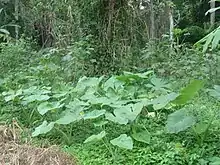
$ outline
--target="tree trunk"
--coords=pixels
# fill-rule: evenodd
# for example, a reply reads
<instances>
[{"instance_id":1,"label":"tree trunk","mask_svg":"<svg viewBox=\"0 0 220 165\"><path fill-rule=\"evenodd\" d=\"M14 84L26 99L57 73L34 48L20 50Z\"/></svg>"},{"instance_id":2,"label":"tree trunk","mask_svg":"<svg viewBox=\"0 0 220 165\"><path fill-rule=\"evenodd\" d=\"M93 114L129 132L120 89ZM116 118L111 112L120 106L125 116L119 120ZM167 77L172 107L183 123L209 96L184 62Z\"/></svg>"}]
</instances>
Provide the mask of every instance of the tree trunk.
<instances>
[{"instance_id":1,"label":"tree trunk","mask_svg":"<svg viewBox=\"0 0 220 165\"><path fill-rule=\"evenodd\" d=\"M215 12L212 12L210 16L210 20L211 26L213 26L215 22ZM213 2L210 2L210 7L211 9L215 8L215 1L211 1Z\"/></svg>"},{"instance_id":2,"label":"tree trunk","mask_svg":"<svg viewBox=\"0 0 220 165\"><path fill-rule=\"evenodd\" d=\"M155 18L154 7L153 9L154 5L153 0L150 0L150 12L151 10L150 14L151 12L150 17L151 26L150 31L150 38L153 39L155 38Z\"/></svg>"},{"instance_id":3,"label":"tree trunk","mask_svg":"<svg viewBox=\"0 0 220 165\"><path fill-rule=\"evenodd\" d=\"M169 13L169 17L170 27L170 41L173 42L173 37L174 23L173 14L173 10L171 6L169 6L169 11L168 9Z\"/></svg>"},{"instance_id":4,"label":"tree trunk","mask_svg":"<svg viewBox=\"0 0 220 165\"><path fill-rule=\"evenodd\" d=\"M16 23L18 23L19 15L19 0L15 0L14 7L15 13L15 17ZM19 30L17 24L15 27L15 37L17 41L19 38Z\"/></svg>"}]
</instances>

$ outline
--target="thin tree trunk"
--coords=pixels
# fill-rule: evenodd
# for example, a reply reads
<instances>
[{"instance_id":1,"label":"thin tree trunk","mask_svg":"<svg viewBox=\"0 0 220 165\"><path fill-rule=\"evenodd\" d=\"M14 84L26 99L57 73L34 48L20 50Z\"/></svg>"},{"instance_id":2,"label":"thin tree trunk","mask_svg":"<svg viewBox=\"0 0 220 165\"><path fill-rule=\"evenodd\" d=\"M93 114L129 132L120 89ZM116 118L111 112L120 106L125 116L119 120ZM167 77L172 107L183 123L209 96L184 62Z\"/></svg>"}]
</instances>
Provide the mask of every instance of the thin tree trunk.
<instances>
[{"instance_id":1,"label":"thin tree trunk","mask_svg":"<svg viewBox=\"0 0 220 165\"><path fill-rule=\"evenodd\" d=\"M213 26L215 22L215 12L212 12L210 16L210 20L211 26ZM211 1L213 2L210 2L210 7L211 9L215 8L215 1Z\"/></svg>"},{"instance_id":2,"label":"thin tree trunk","mask_svg":"<svg viewBox=\"0 0 220 165\"><path fill-rule=\"evenodd\" d=\"M173 36L174 24L173 13L172 9L173 10L171 6L169 6L169 15L170 29L170 41L173 42Z\"/></svg>"},{"instance_id":3,"label":"thin tree trunk","mask_svg":"<svg viewBox=\"0 0 220 165\"><path fill-rule=\"evenodd\" d=\"M107 33L106 37L107 35L107 40L109 40L109 42L112 38L112 23L113 19L114 11L116 0L109 0L109 4L108 19Z\"/></svg>"},{"instance_id":4,"label":"thin tree trunk","mask_svg":"<svg viewBox=\"0 0 220 165\"><path fill-rule=\"evenodd\" d=\"M14 6L15 14L15 18L17 24L19 17L19 0L15 0ZM19 37L19 30L18 26L15 26L15 37L17 41Z\"/></svg>"},{"instance_id":5,"label":"thin tree trunk","mask_svg":"<svg viewBox=\"0 0 220 165\"><path fill-rule=\"evenodd\" d=\"M155 18L154 7L153 9L154 5L153 0L150 0L150 12L151 10L150 19L151 24L150 33L150 38L153 39L155 38Z\"/></svg>"}]
</instances>

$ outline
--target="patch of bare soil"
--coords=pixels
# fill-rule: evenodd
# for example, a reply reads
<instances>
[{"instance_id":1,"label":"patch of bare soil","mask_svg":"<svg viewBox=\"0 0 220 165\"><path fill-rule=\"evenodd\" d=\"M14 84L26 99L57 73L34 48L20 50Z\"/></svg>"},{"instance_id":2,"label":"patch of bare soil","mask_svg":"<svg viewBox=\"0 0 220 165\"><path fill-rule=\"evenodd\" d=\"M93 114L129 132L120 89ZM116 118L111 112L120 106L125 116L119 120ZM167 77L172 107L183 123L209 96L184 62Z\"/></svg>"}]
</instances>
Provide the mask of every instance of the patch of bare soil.
<instances>
[{"instance_id":1,"label":"patch of bare soil","mask_svg":"<svg viewBox=\"0 0 220 165\"><path fill-rule=\"evenodd\" d=\"M34 147L30 145L26 144L19 144L16 136L14 131L8 128L9 127L0 126L0 165L76 165L76 161L71 157L62 152L57 148L59 147L42 148Z\"/></svg>"}]
</instances>

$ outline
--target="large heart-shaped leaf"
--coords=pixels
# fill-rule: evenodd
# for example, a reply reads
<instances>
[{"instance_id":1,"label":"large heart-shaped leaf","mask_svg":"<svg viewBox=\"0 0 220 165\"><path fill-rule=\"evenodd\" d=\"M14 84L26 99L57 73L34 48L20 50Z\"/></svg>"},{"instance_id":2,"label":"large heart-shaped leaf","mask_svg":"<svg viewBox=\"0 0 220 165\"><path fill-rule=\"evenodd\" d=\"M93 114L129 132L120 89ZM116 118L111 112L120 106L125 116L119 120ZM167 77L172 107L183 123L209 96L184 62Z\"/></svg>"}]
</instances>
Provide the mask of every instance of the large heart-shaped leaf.
<instances>
[{"instance_id":1,"label":"large heart-shaped leaf","mask_svg":"<svg viewBox=\"0 0 220 165\"><path fill-rule=\"evenodd\" d=\"M175 104L179 105L183 105L185 104L194 97L197 93L204 85L205 84L201 81L199 80L195 80L191 82L191 83L181 90L180 95L172 102Z\"/></svg>"},{"instance_id":2,"label":"large heart-shaped leaf","mask_svg":"<svg viewBox=\"0 0 220 165\"><path fill-rule=\"evenodd\" d=\"M83 111L83 107L79 106L76 106L71 109L66 110L63 114L61 118L56 121L55 123L60 124L66 125L71 123L77 121L81 120L83 117L82 113Z\"/></svg>"},{"instance_id":3,"label":"large heart-shaped leaf","mask_svg":"<svg viewBox=\"0 0 220 165\"><path fill-rule=\"evenodd\" d=\"M83 118L86 120L89 119L94 119L99 117L105 114L106 110L93 110L93 111L86 113Z\"/></svg>"},{"instance_id":4,"label":"large heart-shaped leaf","mask_svg":"<svg viewBox=\"0 0 220 165\"><path fill-rule=\"evenodd\" d=\"M64 106L64 104L60 104L60 102L44 102L40 104L37 108L38 112L42 115L43 115L49 111L53 110L58 109Z\"/></svg>"},{"instance_id":5,"label":"large heart-shaped leaf","mask_svg":"<svg viewBox=\"0 0 220 165\"><path fill-rule=\"evenodd\" d=\"M151 137L150 133L146 130L145 130L138 132L134 132L132 135L133 138L137 141L142 142L148 144L150 144Z\"/></svg>"},{"instance_id":6,"label":"large heart-shaped leaf","mask_svg":"<svg viewBox=\"0 0 220 165\"><path fill-rule=\"evenodd\" d=\"M220 100L220 86L219 85L215 85L214 88L215 89L208 89L209 94L214 97Z\"/></svg>"},{"instance_id":7,"label":"large heart-shaped leaf","mask_svg":"<svg viewBox=\"0 0 220 165\"><path fill-rule=\"evenodd\" d=\"M87 138L84 142L85 143L93 142L98 141L105 137L106 136L106 132L104 131L102 131L102 132L96 135L93 135Z\"/></svg>"},{"instance_id":8,"label":"large heart-shaped leaf","mask_svg":"<svg viewBox=\"0 0 220 165\"><path fill-rule=\"evenodd\" d=\"M5 96L4 98L6 102L13 101L16 97L21 95L22 93L22 89L20 89L16 91L11 90L7 92L3 92L2 95Z\"/></svg>"},{"instance_id":9,"label":"large heart-shaped leaf","mask_svg":"<svg viewBox=\"0 0 220 165\"><path fill-rule=\"evenodd\" d=\"M76 88L75 86L75 91L79 92L83 92L85 89L90 88L97 88L103 78L103 77L98 78L94 77L83 77L81 78L80 78L78 82Z\"/></svg>"},{"instance_id":10,"label":"large heart-shaped leaf","mask_svg":"<svg viewBox=\"0 0 220 165\"><path fill-rule=\"evenodd\" d=\"M170 89L170 84L166 83L166 82L159 78L153 77L151 80L152 85L150 84L147 85L147 87L151 87L152 89L156 91L160 90L165 91L169 91L166 89Z\"/></svg>"},{"instance_id":11,"label":"large heart-shaped leaf","mask_svg":"<svg viewBox=\"0 0 220 165\"><path fill-rule=\"evenodd\" d=\"M171 94L163 95L162 95L158 97L152 101L153 107L155 110L158 110L163 108L172 101L176 99L179 95L180 94L174 93L169 93Z\"/></svg>"},{"instance_id":12,"label":"large heart-shaped leaf","mask_svg":"<svg viewBox=\"0 0 220 165\"><path fill-rule=\"evenodd\" d=\"M106 119L111 121L115 123L127 125L125 124L128 124L128 119L121 116L115 116L111 113L106 113L105 115Z\"/></svg>"},{"instance_id":13,"label":"large heart-shaped leaf","mask_svg":"<svg viewBox=\"0 0 220 165\"><path fill-rule=\"evenodd\" d=\"M24 100L23 103L26 104L37 101L46 101L50 99L50 96L46 95L32 95L28 96L22 99Z\"/></svg>"},{"instance_id":14,"label":"large heart-shaped leaf","mask_svg":"<svg viewBox=\"0 0 220 165\"><path fill-rule=\"evenodd\" d=\"M169 133L177 133L181 131L183 131L192 126L196 123L196 121L194 117L192 116L187 116L187 115L184 109L180 109L182 110L179 110L169 115L168 118L167 122L166 127Z\"/></svg>"},{"instance_id":15,"label":"large heart-shaped leaf","mask_svg":"<svg viewBox=\"0 0 220 165\"><path fill-rule=\"evenodd\" d=\"M123 118L131 122L135 120L142 110L143 109L143 105L140 101L139 103L133 104L129 104L125 106L121 106L121 107L115 109L114 111L114 115L118 118Z\"/></svg>"},{"instance_id":16,"label":"large heart-shaped leaf","mask_svg":"<svg viewBox=\"0 0 220 165\"><path fill-rule=\"evenodd\" d=\"M118 80L118 78L117 80L115 76L113 76L107 80L103 85L104 90L107 91L108 91L109 87L110 88L114 90L116 90L120 88L123 88L124 83Z\"/></svg>"},{"instance_id":17,"label":"large heart-shaped leaf","mask_svg":"<svg viewBox=\"0 0 220 165\"><path fill-rule=\"evenodd\" d=\"M120 136L110 141L112 145L118 146L118 147L126 149L131 149L129 150L133 149L133 142L131 137L126 135L127 134L121 134Z\"/></svg>"},{"instance_id":18,"label":"large heart-shaped leaf","mask_svg":"<svg viewBox=\"0 0 220 165\"><path fill-rule=\"evenodd\" d=\"M212 157L208 159L210 161L209 165L220 165L220 157Z\"/></svg>"},{"instance_id":19,"label":"large heart-shaped leaf","mask_svg":"<svg viewBox=\"0 0 220 165\"><path fill-rule=\"evenodd\" d=\"M209 125L208 123L200 122L202 123L198 123L194 126L194 130L197 134L201 134L205 132L206 132L207 129Z\"/></svg>"},{"instance_id":20,"label":"large heart-shaped leaf","mask_svg":"<svg viewBox=\"0 0 220 165\"><path fill-rule=\"evenodd\" d=\"M51 131L54 126L54 124L56 123L52 122L48 124L47 120L46 122L45 120L40 126L36 127L34 132L32 134L33 137L35 137L41 134L44 134L50 131Z\"/></svg>"},{"instance_id":21,"label":"large heart-shaped leaf","mask_svg":"<svg viewBox=\"0 0 220 165\"><path fill-rule=\"evenodd\" d=\"M149 75L153 73L153 71L146 71L148 72L140 73L135 73L137 74L129 72L124 72L124 75L118 76L116 78L121 81L126 83L130 83L130 82L139 80L149 78Z\"/></svg>"}]
</instances>

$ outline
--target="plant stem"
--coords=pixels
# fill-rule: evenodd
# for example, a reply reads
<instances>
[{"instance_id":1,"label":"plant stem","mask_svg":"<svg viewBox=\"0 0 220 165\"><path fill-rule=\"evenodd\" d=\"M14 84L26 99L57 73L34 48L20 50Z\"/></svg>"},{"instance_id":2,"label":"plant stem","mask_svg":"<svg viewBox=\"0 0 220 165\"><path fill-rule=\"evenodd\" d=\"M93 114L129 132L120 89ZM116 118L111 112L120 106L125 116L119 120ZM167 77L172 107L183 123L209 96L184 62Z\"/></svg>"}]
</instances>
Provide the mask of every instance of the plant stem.
<instances>
[{"instance_id":1,"label":"plant stem","mask_svg":"<svg viewBox=\"0 0 220 165\"><path fill-rule=\"evenodd\" d=\"M70 140L66 133L59 129L59 128L53 127L64 136L66 140L68 145L70 144Z\"/></svg>"},{"instance_id":2,"label":"plant stem","mask_svg":"<svg viewBox=\"0 0 220 165\"><path fill-rule=\"evenodd\" d=\"M203 137L202 135L201 144L202 145L206 139L208 135L209 128L210 128L215 116L214 114L211 119L210 119L205 131Z\"/></svg>"},{"instance_id":3,"label":"plant stem","mask_svg":"<svg viewBox=\"0 0 220 165\"><path fill-rule=\"evenodd\" d=\"M109 146L107 141L106 143L106 141L102 139L102 141L105 146L111 154L113 158L114 161L113 164L116 164L116 157L110 145Z\"/></svg>"}]
</instances>

